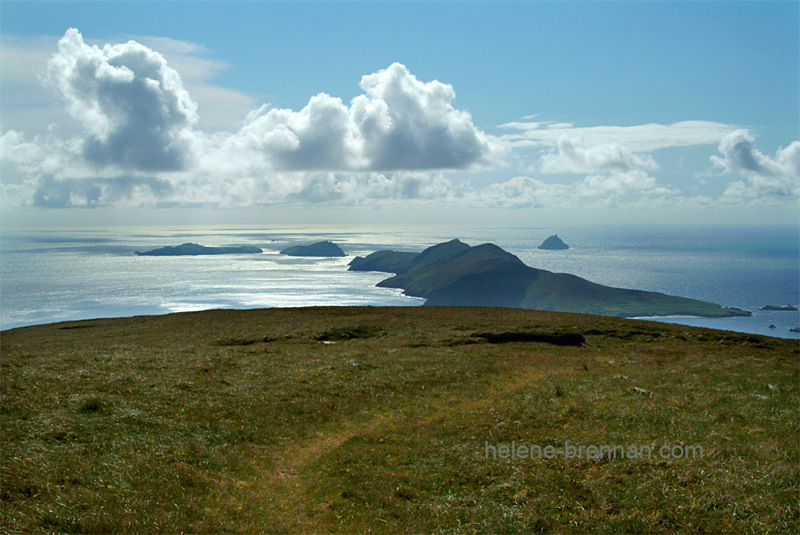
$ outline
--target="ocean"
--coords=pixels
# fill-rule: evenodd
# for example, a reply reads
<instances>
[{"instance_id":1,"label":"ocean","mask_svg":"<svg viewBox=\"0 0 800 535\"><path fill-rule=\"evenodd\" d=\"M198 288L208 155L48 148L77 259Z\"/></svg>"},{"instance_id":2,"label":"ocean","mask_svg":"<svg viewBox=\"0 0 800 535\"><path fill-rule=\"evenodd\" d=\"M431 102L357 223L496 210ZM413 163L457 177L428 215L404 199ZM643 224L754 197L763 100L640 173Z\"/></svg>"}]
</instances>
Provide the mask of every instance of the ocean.
<instances>
[{"instance_id":1,"label":"ocean","mask_svg":"<svg viewBox=\"0 0 800 535\"><path fill-rule=\"evenodd\" d=\"M415 251L456 237L471 245L491 242L514 254L531 267L570 273L604 285L662 292L750 310L754 316L743 318L658 318L662 321L788 338L800 338L788 329L800 326L800 312L762 311L763 305L800 305L800 237L798 227L748 226L673 226L532 228L316 227L129 227L98 229L13 230L0 234L0 329L69 320L167 313L218 308L290 307L328 305L419 306L424 300L402 295L401 290L377 288L376 283L390 275L382 273L346 271L351 258L383 249ZM137 257L134 252L187 242L208 246L254 245L264 249L264 254L184 257ZM279 255L286 246L331 239L349 254L344 258L308 258ZM557 233L571 248L562 252L536 249L546 237Z\"/></svg>"}]
</instances>

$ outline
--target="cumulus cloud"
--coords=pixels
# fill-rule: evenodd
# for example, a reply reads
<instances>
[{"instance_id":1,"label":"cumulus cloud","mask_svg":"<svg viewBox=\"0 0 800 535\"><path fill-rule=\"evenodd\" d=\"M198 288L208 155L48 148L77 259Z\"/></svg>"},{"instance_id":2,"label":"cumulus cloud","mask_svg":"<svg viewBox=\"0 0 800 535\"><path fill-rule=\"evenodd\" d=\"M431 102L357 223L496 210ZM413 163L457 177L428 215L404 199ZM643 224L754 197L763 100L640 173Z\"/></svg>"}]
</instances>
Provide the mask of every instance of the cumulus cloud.
<instances>
[{"instance_id":1,"label":"cumulus cloud","mask_svg":"<svg viewBox=\"0 0 800 535\"><path fill-rule=\"evenodd\" d=\"M420 201L446 200L450 202L463 196L467 190L464 185L458 186L438 173L402 171L393 173L317 173L305 176L300 190L287 196L288 201L314 202L315 203L360 204L378 201L388 202L409 200Z\"/></svg>"},{"instance_id":2,"label":"cumulus cloud","mask_svg":"<svg viewBox=\"0 0 800 535\"><path fill-rule=\"evenodd\" d=\"M236 130L207 132L200 129L199 110L177 70L160 53L136 41L99 46L86 42L78 30L70 28L58 42L58 50L48 60L42 82L59 92L69 113L84 129L69 139L59 137L58 127L27 140L22 132L7 130L0 139L0 158L4 165L5 190L30 195L21 204L52 207L91 206L136 199L145 204L181 203L228 206L282 202L359 202L369 199L438 199L457 190L441 171L483 168L499 165L507 152L506 144L476 128L468 112L454 108L455 92L452 86L438 81L421 82L400 62L361 78L362 93L348 103L324 93L313 96L301 110L282 109L264 105L249 112ZM162 49L188 72L195 89L226 66L202 57L206 49L192 43L162 38L139 39Z\"/></svg>"},{"instance_id":3,"label":"cumulus cloud","mask_svg":"<svg viewBox=\"0 0 800 535\"><path fill-rule=\"evenodd\" d=\"M559 184L549 184L535 178L524 176L516 176L505 182L490 184L482 194L478 194L480 200L490 206L508 208L549 207L563 205L570 197L573 190L572 186Z\"/></svg>"},{"instance_id":4,"label":"cumulus cloud","mask_svg":"<svg viewBox=\"0 0 800 535\"><path fill-rule=\"evenodd\" d=\"M298 110L253 105L251 98L207 83L226 65L203 57L207 52L201 45L163 38L141 38L121 44L97 46L86 42L77 30L71 29L59 40L57 52L47 62L43 80L62 95L67 111L84 129L80 131L40 127L31 139L17 128L0 134L0 162L3 166L3 203L13 196L23 205L56 208L114 205L226 207L281 204L371 204L414 201L476 206L514 207L600 205L674 198L680 193L659 184L651 174L659 168L649 152L663 148L718 144L720 155L712 158L716 166L746 178L730 185L726 198L750 195L797 196L800 142L795 142L770 157L759 152L751 135L732 126L707 121L579 128L569 123L533 122L534 116L501 126L509 133L498 138L479 130L468 112L455 107L455 88L441 81L421 81L399 62L360 78L361 94L347 102L323 92L313 96ZM491 169L502 165L512 147L537 147L540 159L531 168L539 177L519 176L475 190L467 181L455 182L447 172ZM206 128L196 94L210 104L219 97L236 105L219 107L227 116L212 120L222 128ZM572 183L549 183L540 179L545 175L581 175ZM243 119L233 128L228 111L235 108Z\"/></svg>"},{"instance_id":5,"label":"cumulus cloud","mask_svg":"<svg viewBox=\"0 0 800 535\"><path fill-rule=\"evenodd\" d=\"M63 141L51 138L43 139L37 137L29 141L21 132L10 130L0 136L0 165L2 169L2 183L4 202L14 199L17 205L51 208L88 207L120 203L136 205L156 203L157 199L168 195L172 188L170 181L155 176L135 173L127 174L112 173L104 175L85 162L81 155L82 142L74 140Z\"/></svg>"},{"instance_id":6,"label":"cumulus cloud","mask_svg":"<svg viewBox=\"0 0 800 535\"><path fill-rule=\"evenodd\" d=\"M82 123L89 135L84 139L83 154L88 161L101 166L117 166L124 169L154 171L178 170L185 167L190 159L190 137L187 130L197 121L197 106L183 87L180 75L167 64L162 55L134 41L116 45L106 45L102 48L87 45L77 29L69 29L58 44L58 51L49 61L46 82L60 90L71 115Z\"/></svg>"},{"instance_id":7,"label":"cumulus cloud","mask_svg":"<svg viewBox=\"0 0 800 535\"><path fill-rule=\"evenodd\" d=\"M481 132L473 124L469 113L454 108L455 91L451 85L435 81L422 83L401 64L395 63L386 69L362 77L361 86L365 93L352 100L351 112L365 142L364 152L371 168L379 170L412 169L462 169L478 164L494 164L504 155L505 149L497 140Z\"/></svg>"},{"instance_id":8,"label":"cumulus cloud","mask_svg":"<svg viewBox=\"0 0 800 535\"><path fill-rule=\"evenodd\" d=\"M749 183L749 188L741 181L733 182L725 193L727 197L777 196L798 196L800 192L800 141L795 141L785 148L779 148L774 159L757 150L755 139L749 131L740 128L724 137L718 145L720 156L715 155L711 156L712 164L726 171L746 177Z\"/></svg>"},{"instance_id":9,"label":"cumulus cloud","mask_svg":"<svg viewBox=\"0 0 800 535\"><path fill-rule=\"evenodd\" d=\"M126 176L109 179L92 177L87 179L58 179L50 175L41 177L33 194L32 205L38 207L49 208L88 207L104 205L125 201L134 200L138 205L144 199L154 199L162 196L171 190L170 182L153 177Z\"/></svg>"},{"instance_id":10,"label":"cumulus cloud","mask_svg":"<svg viewBox=\"0 0 800 535\"><path fill-rule=\"evenodd\" d=\"M422 83L401 64L395 63L385 69L361 78L361 88L365 93L354 98L348 107L339 99L322 93L312 97L304 108L298 111L265 107L249 118L239 134L243 139L232 143L245 143L262 152L276 170L332 170L374 171L458 169L497 164L505 154L505 148L499 140L480 131L473 123L469 113L453 108L455 93L452 86L436 81Z\"/></svg>"},{"instance_id":11,"label":"cumulus cloud","mask_svg":"<svg viewBox=\"0 0 800 535\"><path fill-rule=\"evenodd\" d=\"M243 119L252 110L258 108L258 104L253 97L241 91L217 85L213 82L218 75L229 68L228 63L208 57L211 52L204 46L196 43L165 37L143 36L132 36L133 39L162 54L171 68L180 73L185 88L198 106L198 120L195 126L207 132L226 131L233 131L238 129Z\"/></svg>"},{"instance_id":12,"label":"cumulus cloud","mask_svg":"<svg viewBox=\"0 0 800 535\"><path fill-rule=\"evenodd\" d=\"M648 155L637 155L621 145L616 143L602 143L586 146L585 141L581 136L564 134L559 137L555 148L542 156L540 170L544 174L558 174L562 173L577 174L600 172L617 172L637 170L654 170L658 167L655 161Z\"/></svg>"},{"instance_id":13,"label":"cumulus cloud","mask_svg":"<svg viewBox=\"0 0 800 535\"><path fill-rule=\"evenodd\" d=\"M48 62L45 82L60 91L70 114L87 130L81 141L80 153L86 162L101 168L116 168L120 173L143 172L179 172L212 162L209 152L229 166L234 159L236 168L250 173L373 171L383 172L472 168L498 164L506 152L503 142L478 130L468 113L454 108L455 90L440 81L422 82L399 63L361 78L363 93L347 104L340 99L323 93L311 97L307 105L298 111L264 106L248 114L239 131L208 134L196 129L198 109L177 71L168 65L163 55L135 41L100 47L87 44L77 29L69 29L58 44L58 51ZM167 48L180 58L196 79L223 68L214 62L185 59L199 51L196 45L179 41L150 38L150 42Z\"/></svg>"},{"instance_id":14,"label":"cumulus cloud","mask_svg":"<svg viewBox=\"0 0 800 535\"><path fill-rule=\"evenodd\" d=\"M674 197L680 193L676 190L659 185L656 179L640 169L591 175L571 183L548 183L538 179L526 176L517 176L505 182L492 184L484 191L473 193L491 206L515 208L534 207L572 207L587 204L603 206L615 206L622 202L638 202L644 199L655 200L662 200Z\"/></svg>"},{"instance_id":15,"label":"cumulus cloud","mask_svg":"<svg viewBox=\"0 0 800 535\"><path fill-rule=\"evenodd\" d=\"M250 116L241 130L229 143L242 144L262 154L271 167L277 170L338 170L357 169L365 166L362 157L362 145L360 135L351 118L347 108L340 99L321 93L311 98L306 106L298 112L286 109L270 109L266 106L259 112Z\"/></svg>"}]
</instances>

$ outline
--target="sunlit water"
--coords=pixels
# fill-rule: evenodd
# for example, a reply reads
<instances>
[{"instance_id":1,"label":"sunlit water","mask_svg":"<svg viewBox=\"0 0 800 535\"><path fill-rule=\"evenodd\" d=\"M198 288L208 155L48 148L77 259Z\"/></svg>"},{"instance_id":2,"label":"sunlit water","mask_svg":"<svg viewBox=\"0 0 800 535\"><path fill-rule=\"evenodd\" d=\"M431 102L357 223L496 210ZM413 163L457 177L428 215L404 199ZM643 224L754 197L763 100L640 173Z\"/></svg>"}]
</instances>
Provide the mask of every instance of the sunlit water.
<instances>
[{"instance_id":1,"label":"sunlit water","mask_svg":"<svg viewBox=\"0 0 800 535\"><path fill-rule=\"evenodd\" d=\"M217 308L289 307L325 305L419 306L424 300L404 296L399 290L379 288L374 285L389 274L347 271L347 263L356 255L364 256L379 249L416 250L456 237L472 245L492 242L519 256L527 265L547 270L572 273L601 284L662 292L715 302L753 311L753 317L721 319L669 318L665 321L792 338L800 337L788 329L800 325L800 313L759 311L763 305L799 304L800 298L800 252L797 228L787 227L620 227L556 229L351 228L339 229L289 228L139 228L5 232L0 241L0 329L55 321L165 313ZM264 254L181 257L140 257L133 252L192 241L206 246L253 245L263 248ZM290 245L324 240L333 240L349 254L344 258L309 258L281 256L278 251ZM556 233L572 247L566 251L543 251L536 248L548 235Z\"/></svg>"}]
</instances>

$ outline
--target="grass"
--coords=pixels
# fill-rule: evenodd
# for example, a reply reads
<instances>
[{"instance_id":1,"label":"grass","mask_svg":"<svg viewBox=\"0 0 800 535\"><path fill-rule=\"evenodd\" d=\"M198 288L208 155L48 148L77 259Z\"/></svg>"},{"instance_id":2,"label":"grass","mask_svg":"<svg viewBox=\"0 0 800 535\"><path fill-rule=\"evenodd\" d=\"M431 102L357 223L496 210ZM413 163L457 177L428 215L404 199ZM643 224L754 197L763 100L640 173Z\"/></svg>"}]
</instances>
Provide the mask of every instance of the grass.
<instances>
[{"instance_id":1,"label":"grass","mask_svg":"<svg viewBox=\"0 0 800 535\"><path fill-rule=\"evenodd\" d=\"M0 487L3 532L107 533L112 532L570 532L795 532L800 529L799 364L797 341L614 318L505 309L352 307L204 312L47 325L6 331L1 334ZM565 440L576 446L613 445L703 449L702 457L666 458L486 458L487 446L519 444L563 448ZM560 346L558 340L576 341L580 335L586 343Z\"/></svg>"}]
</instances>

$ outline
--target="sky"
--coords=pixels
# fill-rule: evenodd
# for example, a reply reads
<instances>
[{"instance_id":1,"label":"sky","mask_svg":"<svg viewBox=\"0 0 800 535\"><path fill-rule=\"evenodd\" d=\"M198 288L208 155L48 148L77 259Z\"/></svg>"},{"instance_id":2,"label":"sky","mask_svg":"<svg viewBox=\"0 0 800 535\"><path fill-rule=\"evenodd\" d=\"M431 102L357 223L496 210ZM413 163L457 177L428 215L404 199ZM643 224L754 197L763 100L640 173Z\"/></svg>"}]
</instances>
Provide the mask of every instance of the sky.
<instances>
[{"instance_id":1,"label":"sky","mask_svg":"<svg viewBox=\"0 0 800 535\"><path fill-rule=\"evenodd\" d=\"M400 224L549 227L606 224L800 224L800 2L721 2L212 2L21 2L3 0L0 7L0 219L1 227L178 224Z\"/></svg>"}]
</instances>

